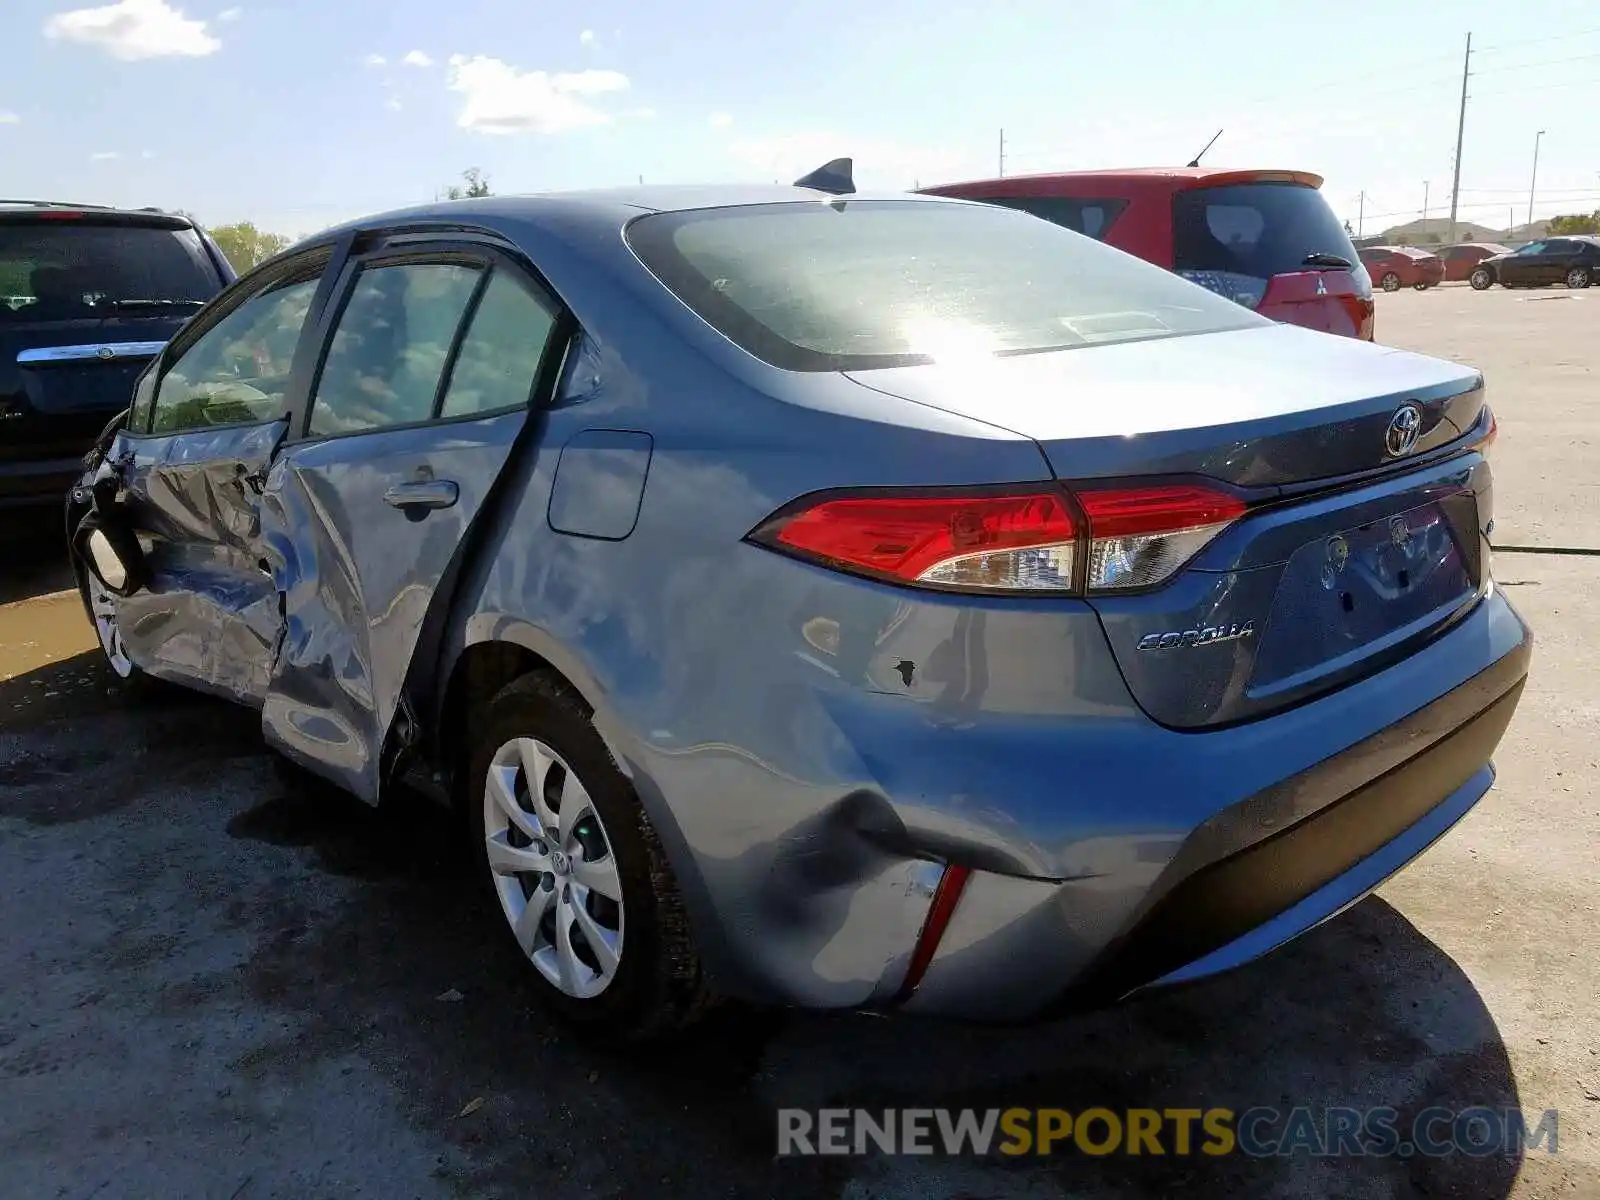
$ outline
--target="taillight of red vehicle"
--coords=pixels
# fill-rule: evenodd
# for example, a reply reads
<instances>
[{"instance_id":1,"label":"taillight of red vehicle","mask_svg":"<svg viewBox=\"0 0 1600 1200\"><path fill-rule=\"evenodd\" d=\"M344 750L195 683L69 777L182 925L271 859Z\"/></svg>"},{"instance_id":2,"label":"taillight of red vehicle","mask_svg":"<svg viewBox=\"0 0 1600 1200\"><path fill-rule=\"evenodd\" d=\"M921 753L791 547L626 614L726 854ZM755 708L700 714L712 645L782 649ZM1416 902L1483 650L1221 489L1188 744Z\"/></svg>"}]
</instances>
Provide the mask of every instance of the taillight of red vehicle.
<instances>
[{"instance_id":1,"label":"taillight of red vehicle","mask_svg":"<svg viewBox=\"0 0 1600 1200\"><path fill-rule=\"evenodd\" d=\"M1049 484L1014 487L921 491L875 490L807 496L776 513L749 535L756 544L837 570L904 585L967 592L1090 594L1148 588L1166 581L1247 508L1239 497L1211 485L1154 483L1131 486L1067 488Z\"/></svg>"}]
</instances>

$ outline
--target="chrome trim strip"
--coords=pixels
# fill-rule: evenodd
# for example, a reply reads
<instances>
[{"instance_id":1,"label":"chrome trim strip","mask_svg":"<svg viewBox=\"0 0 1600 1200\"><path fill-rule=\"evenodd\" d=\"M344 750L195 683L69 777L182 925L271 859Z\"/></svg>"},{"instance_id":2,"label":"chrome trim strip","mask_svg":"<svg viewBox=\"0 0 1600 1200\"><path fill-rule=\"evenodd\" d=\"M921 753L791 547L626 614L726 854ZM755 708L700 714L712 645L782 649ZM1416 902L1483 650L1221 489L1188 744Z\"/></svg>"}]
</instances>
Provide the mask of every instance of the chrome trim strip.
<instances>
[{"instance_id":1,"label":"chrome trim strip","mask_svg":"<svg viewBox=\"0 0 1600 1200\"><path fill-rule=\"evenodd\" d=\"M160 353L166 341L140 341L85 344L24 349L18 353L16 361L20 364L80 361L109 361L134 358L150 358Z\"/></svg>"}]
</instances>

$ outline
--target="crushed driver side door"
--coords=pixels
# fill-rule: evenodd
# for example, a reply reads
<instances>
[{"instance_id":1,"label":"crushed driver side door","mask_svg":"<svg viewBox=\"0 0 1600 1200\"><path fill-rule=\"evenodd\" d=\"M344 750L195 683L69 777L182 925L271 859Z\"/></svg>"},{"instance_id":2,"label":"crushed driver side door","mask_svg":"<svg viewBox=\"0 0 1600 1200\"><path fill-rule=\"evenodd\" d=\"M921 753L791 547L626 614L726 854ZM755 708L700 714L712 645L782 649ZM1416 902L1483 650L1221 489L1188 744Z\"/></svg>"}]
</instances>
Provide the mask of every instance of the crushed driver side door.
<instances>
[{"instance_id":1,"label":"crushed driver side door","mask_svg":"<svg viewBox=\"0 0 1600 1200\"><path fill-rule=\"evenodd\" d=\"M285 632L263 709L264 736L281 753L375 804L406 734L408 673L426 625L443 617L478 520L497 494L497 480L534 434L539 402L552 389L569 328L560 306L527 267L504 250L473 238L422 241L416 236L373 238L347 264L323 324L323 350L304 420L275 461L262 498L263 543L283 596Z\"/></svg>"}]
</instances>

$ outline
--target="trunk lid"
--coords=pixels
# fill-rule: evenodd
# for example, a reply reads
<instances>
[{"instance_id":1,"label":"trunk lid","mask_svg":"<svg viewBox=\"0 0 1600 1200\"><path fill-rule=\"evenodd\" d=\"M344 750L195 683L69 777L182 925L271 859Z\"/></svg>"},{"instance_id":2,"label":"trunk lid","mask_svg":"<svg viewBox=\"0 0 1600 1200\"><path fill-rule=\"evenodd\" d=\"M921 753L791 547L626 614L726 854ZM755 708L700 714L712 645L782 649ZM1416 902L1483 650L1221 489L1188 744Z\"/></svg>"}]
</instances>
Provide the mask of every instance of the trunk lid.
<instances>
[{"instance_id":1,"label":"trunk lid","mask_svg":"<svg viewBox=\"0 0 1600 1200\"><path fill-rule=\"evenodd\" d=\"M1410 652L1468 609L1485 584L1484 524L1490 511L1489 467L1481 455L1463 453L1487 419L1480 375L1456 364L1282 325L997 359L982 365L905 367L854 373L858 384L982 420L1035 439L1059 479L1078 484L1153 477L1217 479L1253 506L1165 583L1141 593L1090 595L1130 689L1154 720L1178 728L1208 727L1257 717L1355 680ZM1395 455L1390 438L1397 412L1412 405L1418 416L1414 444Z\"/></svg>"}]
</instances>

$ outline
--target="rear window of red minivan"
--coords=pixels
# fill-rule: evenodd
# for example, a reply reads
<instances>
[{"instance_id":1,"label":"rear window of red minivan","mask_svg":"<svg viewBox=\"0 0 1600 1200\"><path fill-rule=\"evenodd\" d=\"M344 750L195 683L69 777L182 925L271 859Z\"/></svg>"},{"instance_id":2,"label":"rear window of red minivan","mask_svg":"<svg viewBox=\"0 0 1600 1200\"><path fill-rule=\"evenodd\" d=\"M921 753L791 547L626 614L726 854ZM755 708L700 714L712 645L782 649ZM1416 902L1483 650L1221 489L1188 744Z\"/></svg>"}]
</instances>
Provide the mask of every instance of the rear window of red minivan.
<instances>
[{"instance_id":1,"label":"rear window of red minivan","mask_svg":"<svg viewBox=\"0 0 1600 1200\"><path fill-rule=\"evenodd\" d=\"M1185 189L1173 197L1174 270L1225 295L1264 291L1268 280L1277 275L1313 269L1320 265L1315 256L1332 255L1359 269L1359 258L1343 226L1318 190L1296 182L1264 182Z\"/></svg>"}]
</instances>

